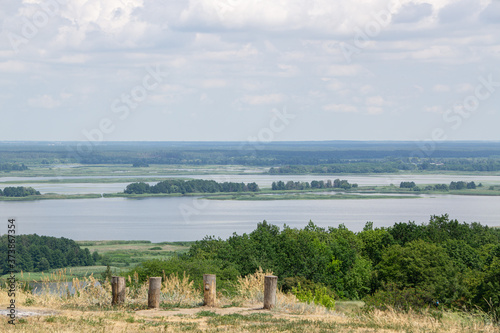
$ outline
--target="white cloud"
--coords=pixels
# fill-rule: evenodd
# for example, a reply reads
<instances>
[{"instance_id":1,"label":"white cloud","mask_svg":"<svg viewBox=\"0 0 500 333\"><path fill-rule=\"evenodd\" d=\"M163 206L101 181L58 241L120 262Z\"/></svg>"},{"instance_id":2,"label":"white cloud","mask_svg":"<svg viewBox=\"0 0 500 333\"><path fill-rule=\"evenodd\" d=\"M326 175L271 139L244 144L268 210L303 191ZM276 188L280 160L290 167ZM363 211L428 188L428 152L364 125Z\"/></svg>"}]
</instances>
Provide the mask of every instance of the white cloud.
<instances>
[{"instance_id":1,"label":"white cloud","mask_svg":"<svg viewBox=\"0 0 500 333\"><path fill-rule=\"evenodd\" d=\"M371 115L375 115L382 114L384 112L383 108L379 107L367 107L367 113Z\"/></svg>"},{"instance_id":2,"label":"white cloud","mask_svg":"<svg viewBox=\"0 0 500 333\"><path fill-rule=\"evenodd\" d=\"M227 85L227 81L222 79L206 79L208 80L204 80L201 82L201 86L204 88L221 88L226 86Z\"/></svg>"},{"instance_id":3,"label":"white cloud","mask_svg":"<svg viewBox=\"0 0 500 333\"><path fill-rule=\"evenodd\" d=\"M28 99L28 105L35 108L53 109L61 105L61 101L56 99L55 99L50 95L44 94L46 95L40 95L33 98Z\"/></svg>"},{"instance_id":4,"label":"white cloud","mask_svg":"<svg viewBox=\"0 0 500 333\"><path fill-rule=\"evenodd\" d=\"M266 94L264 95L247 95L243 97L242 101L247 104L254 105L260 105L271 104L280 103L284 101L285 100L285 96L281 94Z\"/></svg>"},{"instance_id":5,"label":"white cloud","mask_svg":"<svg viewBox=\"0 0 500 333\"><path fill-rule=\"evenodd\" d=\"M398 23L415 23L432 14L433 10L432 8L432 4L426 3L421 3L419 4L411 2L402 6L398 11L396 15L394 15L392 21Z\"/></svg>"},{"instance_id":6,"label":"white cloud","mask_svg":"<svg viewBox=\"0 0 500 333\"><path fill-rule=\"evenodd\" d=\"M438 113L440 114L444 112L443 108L440 106L427 106L429 107L424 107L424 111L427 112L434 113Z\"/></svg>"},{"instance_id":7,"label":"white cloud","mask_svg":"<svg viewBox=\"0 0 500 333\"><path fill-rule=\"evenodd\" d=\"M449 92L451 91L451 88L447 85L441 84L437 84L433 86L433 91L436 92L440 93Z\"/></svg>"},{"instance_id":8,"label":"white cloud","mask_svg":"<svg viewBox=\"0 0 500 333\"><path fill-rule=\"evenodd\" d=\"M323 69L321 69L321 73L324 75L335 76L333 77L344 76L354 76L359 75L366 72L366 71L362 66L355 64L357 65L347 65L341 64L339 65L330 65Z\"/></svg>"},{"instance_id":9,"label":"white cloud","mask_svg":"<svg viewBox=\"0 0 500 333\"><path fill-rule=\"evenodd\" d=\"M363 94L367 94L373 92L374 90L373 86L369 85L364 85L360 88L360 92Z\"/></svg>"},{"instance_id":10,"label":"white cloud","mask_svg":"<svg viewBox=\"0 0 500 333\"><path fill-rule=\"evenodd\" d=\"M9 73L23 72L27 70L27 66L24 62L13 60L9 60L4 62L0 62L0 72L11 72Z\"/></svg>"},{"instance_id":11,"label":"white cloud","mask_svg":"<svg viewBox=\"0 0 500 333\"><path fill-rule=\"evenodd\" d=\"M381 96L371 96L366 99L366 105L371 106L382 106L386 104L386 103L383 97Z\"/></svg>"},{"instance_id":12,"label":"white cloud","mask_svg":"<svg viewBox=\"0 0 500 333\"><path fill-rule=\"evenodd\" d=\"M358 110L355 106L346 104L329 104L323 106L323 110L328 111L343 113L354 113L358 112Z\"/></svg>"},{"instance_id":13,"label":"white cloud","mask_svg":"<svg viewBox=\"0 0 500 333\"><path fill-rule=\"evenodd\" d=\"M457 85L456 86L455 91L458 93L468 93L473 91L474 90L474 86L469 83L462 83Z\"/></svg>"},{"instance_id":14,"label":"white cloud","mask_svg":"<svg viewBox=\"0 0 500 333\"><path fill-rule=\"evenodd\" d=\"M453 98L473 93L479 75L485 77L494 72L500 59L499 10L498 0L337 0L245 0L200 0L178 1L126 0L71 0L53 15L45 25L15 54L7 38L0 38L0 102L2 119L19 122L22 118L5 110L22 109L34 119L42 108L70 107L81 122L94 123L108 111L111 101L141 82L146 74L145 66L159 67L168 74L156 90L149 92L142 108L141 119L150 123L162 122L154 116L169 111L173 123L203 106L203 115L210 115L215 123L222 110L237 110L244 125L254 116L255 106L289 102L303 118L314 117L316 109L324 116L341 119L356 111L359 117L404 109L394 120L395 126L409 116L419 115L413 127L421 133L428 127L446 96ZM3 33L10 31L21 35L23 25L46 0L26 0L3 3L0 9ZM377 23L377 15L383 11L387 14L389 20L347 63L339 47L342 42L354 44L357 32ZM304 138L329 139L332 134L342 138L355 136L352 132L329 133L318 131L312 120L301 132ZM382 126L374 116L359 132L378 137L370 128ZM204 128L181 135L180 139L204 139ZM485 110L499 104L493 93L491 99L484 103ZM481 130L466 132L479 138L487 131ZM140 133L135 138L117 135L117 139L142 139ZM65 120L59 117L56 121L64 128ZM31 129L41 137L45 135L41 130ZM486 127L495 122L490 120L481 124ZM13 131L4 138L18 135ZM458 140L462 132L456 131Z\"/></svg>"}]
</instances>

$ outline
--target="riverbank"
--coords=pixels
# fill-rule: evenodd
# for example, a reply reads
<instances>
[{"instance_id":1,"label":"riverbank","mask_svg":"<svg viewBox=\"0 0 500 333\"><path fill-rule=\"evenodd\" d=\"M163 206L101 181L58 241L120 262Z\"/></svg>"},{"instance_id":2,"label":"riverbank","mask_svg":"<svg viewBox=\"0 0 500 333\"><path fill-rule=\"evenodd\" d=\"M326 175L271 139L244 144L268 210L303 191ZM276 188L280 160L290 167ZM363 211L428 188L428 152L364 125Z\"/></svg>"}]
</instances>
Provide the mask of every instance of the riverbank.
<instances>
[{"instance_id":1,"label":"riverbank","mask_svg":"<svg viewBox=\"0 0 500 333\"><path fill-rule=\"evenodd\" d=\"M51 193L21 197L8 197L0 196L0 201L22 201L45 200L74 199L115 198L127 198L136 199L140 198L179 197L199 197L203 199L216 200L339 200L343 199L347 200L354 199L415 199L425 195L490 196L500 196L500 191L498 186L493 186L490 190L489 186L473 189L451 190L447 191L427 190L414 191L409 189L403 189L392 186L366 186L359 187L355 190L331 189L332 188L297 190L276 190L264 189L258 192L228 192L206 193L152 193L142 194L114 193L90 194L59 194ZM314 192L320 192L323 194L317 194Z\"/></svg>"}]
</instances>

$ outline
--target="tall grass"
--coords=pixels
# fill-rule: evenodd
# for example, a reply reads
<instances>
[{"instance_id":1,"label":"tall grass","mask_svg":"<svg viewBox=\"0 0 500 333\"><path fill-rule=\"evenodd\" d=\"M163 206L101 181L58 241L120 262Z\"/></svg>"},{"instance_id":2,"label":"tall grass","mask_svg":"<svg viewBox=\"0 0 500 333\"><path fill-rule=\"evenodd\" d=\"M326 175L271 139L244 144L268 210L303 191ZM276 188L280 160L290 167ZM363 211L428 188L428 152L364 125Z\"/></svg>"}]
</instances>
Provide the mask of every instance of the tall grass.
<instances>
[{"instance_id":1,"label":"tall grass","mask_svg":"<svg viewBox=\"0 0 500 333\"><path fill-rule=\"evenodd\" d=\"M21 319L15 329L24 332L69 332L114 331L126 332L147 331L196 331L217 332L223 324L223 330L235 332L261 331L266 332L284 331L333 332L372 332L376 331L399 332L489 332L500 333L499 325L494 324L492 317L482 312L452 312L432 309L402 312L392 309L339 313L315 304L302 303L292 294L285 294L278 290L276 306L269 312L257 311L253 313L250 309L261 309L263 304L263 289L265 276L273 273L259 269L253 274L238 279L235 285L235 294L219 297L219 308L198 315L194 312L181 318L171 312L145 317L140 313L133 312L130 307L142 309L146 309L148 284L139 282L138 274L128 277L125 306L111 307L111 288L109 280L99 284L92 275L81 279L75 277L71 281L75 289L74 294L69 294L64 283L69 281L64 271L43 277L47 285L57 279L60 293L47 292L35 295L21 289L16 294L16 301L22 308L34 306L59 311L47 318L39 317ZM188 274L163 274L161 297L162 304L168 307L194 307L202 304L203 289L196 287ZM8 304L9 299L5 290L0 290L0 304ZM227 313L220 313L221 309L236 303L248 309L243 311L240 307L225 309ZM0 332L6 331L10 329L5 320L0 325ZM76 312L71 309L82 310ZM205 310L200 307L198 311Z\"/></svg>"}]
</instances>

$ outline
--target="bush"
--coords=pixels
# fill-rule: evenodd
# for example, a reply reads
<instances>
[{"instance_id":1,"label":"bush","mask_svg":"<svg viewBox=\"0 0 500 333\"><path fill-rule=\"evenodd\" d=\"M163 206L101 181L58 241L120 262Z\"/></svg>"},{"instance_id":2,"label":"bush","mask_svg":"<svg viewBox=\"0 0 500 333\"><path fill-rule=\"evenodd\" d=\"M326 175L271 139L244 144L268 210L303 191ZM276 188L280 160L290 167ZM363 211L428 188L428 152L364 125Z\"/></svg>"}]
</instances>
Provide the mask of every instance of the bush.
<instances>
[{"instance_id":1,"label":"bush","mask_svg":"<svg viewBox=\"0 0 500 333\"><path fill-rule=\"evenodd\" d=\"M382 310L386 310L390 307L398 310L407 312L411 309L421 309L436 302L432 297L430 292L422 288L405 288L401 289L394 283L388 283L378 290L373 295L365 297L365 305L369 308L376 308Z\"/></svg>"},{"instance_id":2,"label":"bush","mask_svg":"<svg viewBox=\"0 0 500 333\"><path fill-rule=\"evenodd\" d=\"M316 288L315 290L307 289L302 288L299 281L297 288L293 287L291 292L301 301L309 304L314 303L317 305L321 305L329 309L335 309L335 301L333 297L329 295L329 290L325 287Z\"/></svg>"},{"instance_id":3,"label":"bush","mask_svg":"<svg viewBox=\"0 0 500 333\"><path fill-rule=\"evenodd\" d=\"M201 286L203 283L203 274L217 274L217 286L232 292L234 291L234 284L240 275L239 271L235 268L234 264L217 260L189 259L173 258L168 260L159 260L157 259L146 261L127 273L127 275L133 275L137 273L140 284L145 281L150 277L159 277L176 273L182 274L184 271L193 280L195 286Z\"/></svg>"}]
</instances>

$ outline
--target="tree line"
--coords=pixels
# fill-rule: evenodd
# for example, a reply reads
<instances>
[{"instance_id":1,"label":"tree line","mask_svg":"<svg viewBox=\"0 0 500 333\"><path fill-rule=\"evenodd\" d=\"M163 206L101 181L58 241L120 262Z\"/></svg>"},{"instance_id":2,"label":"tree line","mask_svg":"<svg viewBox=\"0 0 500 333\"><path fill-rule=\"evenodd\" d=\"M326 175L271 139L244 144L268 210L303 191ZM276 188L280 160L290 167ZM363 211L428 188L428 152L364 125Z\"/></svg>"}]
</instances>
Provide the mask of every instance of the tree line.
<instances>
[{"instance_id":1,"label":"tree line","mask_svg":"<svg viewBox=\"0 0 500 333\"><path fill-rule=\"evenodd\" d=\"M127 186L123 193L131 194L166 193L179 193L183 194L188 193L205 193L228 192L255 192L259 191L258 185L254 182L248 184L232 182L224 182L220 183L213 180L201 180L197 179L191 180L186 180L170 179L158 183L152 186L143 182L138 182L127 185Z\"/></svg>"},{"instance_id":2,"label":"tree line","mask_svg":"<svg viewBox=\"0 0 500 333\"><path fill-rule=\"evenodd\" d=\"M285 225L282 229L265 221L258 224L256 229L249 234L233 235L225 240L208 236L194 244L187 254L170 260L145 262L129 273L137 272L142 279L159 274L185 271L197 281L202 279L202 274L208 271L215 273L230 289L230 282L235 280L238 276L252 274L260 267L277 275L283 290L293 290L300 283L303 288L326 288L339 299L363 299L368 306L381 307L390 306L405 310L437 305L457 309L473 309L477 306L490 313L500 310L500 229L484 226L479 223L462 223L449 219L448 215L432 216L427 224L417 224L413 222L401 222L387 228L374 228L372 222L368 222L360 233L351 231L344 226L321 228L311 222L303 229L292 228Z\"/></svg>"},{"instance_id":3,"label":"tree line","mask_svg":"<svg viewBox=\"0 0 500 333\"><path fill-rule=\"evenodd\" d=\"M320 181L314 180L310 182L312 183L306 182L301 182L299 181L295 182L291 181L285 182L281 181L273 182L272 185L272 190L303 190L312 189L335 188L339 188L347 190L353 188L358 188L358 183L351 184L346 180L335 179L333 182L330 180L325 181L321 180Z\"/></svg>"},{"instance_id":4,"label":"tree line","mask_svg":"<svg viewBox=\"0 0 500 333\"><path fill-rule=\"evenodd\" d=\"M15 163L0 163L0 171L21 171L28 170L28 167L23 164Z\"/></svg>"},{"instance_id":5,"label":"tree line","mask_svg":"<svg viewBox=\"0 0 500 333\"><path fill-rule=\"evenodd\" d=\"M454 190L471 189L475 189L483 186L482 184L476 185L474 181L469 182L461 181L452 181L449 185L443 184L428 185L422 190L430 190L445 191ZM411 189L415 191L419 191L423 188L418 187L414 181L408 182L409 181L404 181L400 183L400 188L406 188Z\"/></svg>"},{"instance_id":6,"label":"tree line","mask_svg":"<svg viewBox=\"0 0 500 333\"><path fill-rule=\"evenodd\" d=\"M6 187L2 190L1 188L0 191L0 196L11 197L24 197L32 195L41 195L41 193L33 188L31 187L25 187L19 186L21 187Z\"/></svg>"},{"instance_id":7,"label":"tree line","mask_svg":"<svg viewBox=\"0 0 500 333\"><path fill-rule=\"evenodd\" d=\"M347 173L394 173L400 171L500 171L500 160L496 159L456 158L450 158L434 162L431 160L420 160L416 162L408 158L393 159L389 158L382 160L340 160L333 163L329 163L307 164L308 160L301 163L285 165L278 167L271 167L268 172L271 174L305 174L312 173L319 174L328 173L332 174Z\"/></svg>"},{"instance_id":8,"label":"tree line","mask_svg":"<svg viewBox=\"0 0 500 333\"><path fill-rule=\"evenodd\" d=\"M87 248L81 249L77 243L70 239L45 236L40 236L36 234L30 235L17 235L15 246L15 262L16 272L25 271L45 271L51 269L78 266L89 266L94 265L97 254L91 255ZM7 274L10 270L8 263L8 256L9 244L7 235L0 236L0 262L2 274Z\"/></svg>"}]
</instances>

